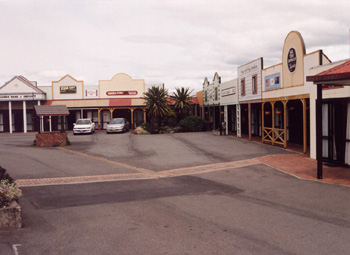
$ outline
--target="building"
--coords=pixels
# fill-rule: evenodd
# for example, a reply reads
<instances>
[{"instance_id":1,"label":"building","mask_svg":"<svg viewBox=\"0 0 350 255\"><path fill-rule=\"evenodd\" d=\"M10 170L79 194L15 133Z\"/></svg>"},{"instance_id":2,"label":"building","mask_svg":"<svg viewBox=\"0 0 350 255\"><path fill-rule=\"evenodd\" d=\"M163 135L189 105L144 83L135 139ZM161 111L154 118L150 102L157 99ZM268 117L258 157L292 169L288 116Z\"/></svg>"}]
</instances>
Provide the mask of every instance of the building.
<instances>
[{"instance_id":1,"label":"building","mask_svg":"<svg viewBox=\"0 0 350 255\"><path fill-rule=\"evenodd\" d=\"M291 31L287 36L283 45L282 62L273 66L263 69L262 74L262 79L264 83L262 89L262 128L263 132L262 141L274 144L279 144L287 148L289 143L299 144L303 146L303 152L306 153L310 144L310 94L313 87L312 83L306 81L306 76L312 73L311 68L315 66L325 65L331 62L321 50L316 51L306 54L304 41L300 33L296 31Z\"/></svg>"},{"instance_id":2,"label":"building","mask_svg":"<svg viewBox=\"0 0 350 255\"><path fill-rule=\"evenodd\" d=\"M40 122L36 120L34 109L34 105L39 105L46 101L46 93L37 87L37 83L34 81L30 81L22 76L16 76L0 87L0 132L22 132L26 133L29 131L39 130L40 126Z\"/></svg>"},{"instance_id":3,"label":"building","mask_svg":"<svg viewBox=\"0 0 350 255\"><path fill-rule=\"evenodd\" d=\"M241 135L248 135L250 140L252 139L252 135L257 136L261 136L261 126L262 122L261 115L261 74L263 67L263 58L259 58L248 63L238 67L237 71L238 77L238 98L239 104L237 107L237 136L241 138Z\"/></svg>"},{"instance_id":4,"label":"building","mask_svg":"<svg viewBox=\"0 0 350 255\"><path fill-rule=\"evenodd\" d=\"M221 83L220 100L221 113L222 112L224 112L224 116L223 119L225 123L225 134L236 134L237 130L237 115L236 115L238 104L238 92L237 94L238 88L237 90L238 79L234 79L226 82Z\"/></svg>"},{"instance_id":5,"label":"building","mask_svg":"<svg viewBox=\"0 0 350 255\"><path fill-rule=\"evenodd\" d=\"M120 117L128 119L133 128L146 120L146 110L144 101L142 98L145 91L145 82L141 79L132 79L128 74L118 73L109 80L100 80L98 85L85 85L83 81L77 80L68 74L56 81L52 81L52 85L48 86L38 87L36 82L31 82L22 76L16 76L0 88L0 131L5 132L16 132L39 131L40 127L40 121L34 113L34 105L66 105L71 114L61 123L61 118L49 117L44 117L44 130L51 130L49 131L61 130L61 124L65 125L65 129L71 130L76 120L80 118L91 118L99 129L105 129L107 122L113 118Z\"/></svg>"},{"instance_id":6,"label":"building","mask_svg":"<svg viewBox=\"0 0 350 255\"><path fill-rule=\"evenodd\" d=\"M211 122L212 124L212 128L215 129L219 128L220 122L221 124L221 120L220 97L220 90L221 78L218 74L217 71L214 75L213 81L214 82L210 83L206 76L203 85L204 103L203 101L204 108L204 112L205 120Z\"/></svg>"}]
</instances>

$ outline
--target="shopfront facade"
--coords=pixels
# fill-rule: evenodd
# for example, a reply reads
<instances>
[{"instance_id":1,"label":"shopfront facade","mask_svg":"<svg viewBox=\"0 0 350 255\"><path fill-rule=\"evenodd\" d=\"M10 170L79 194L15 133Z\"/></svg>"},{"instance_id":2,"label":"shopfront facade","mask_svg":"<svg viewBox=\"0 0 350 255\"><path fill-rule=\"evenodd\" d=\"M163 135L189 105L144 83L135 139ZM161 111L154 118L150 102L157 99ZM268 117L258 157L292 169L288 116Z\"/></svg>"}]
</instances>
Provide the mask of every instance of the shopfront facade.
<instances>
[{"instance_id":1,"label":"shopfront facade","mask_svg":"<svg viewBox=\"0 0 350 255\"><path fill-rule=\"evenodd\" d=\"M205 120L211 122L212 124L212 128L214 129L218 129L220 124L221 124L222 118L220 103L220 90L221 78L218 74L216 71L212 83L210 83L206 76L203 85L204 108L204 112Z\"/></svg>"},{"instance_id":2,"label":"shopfront facade","mask_svg":"<svg viewBox=\"0 0 350 255\"><path fill-rule=\"evenodd\" d=\"M16 132L25 132L39 130L40 126L40 122L35 118L34 105L39 105L46 101L46 94L36 86L36 82L30 81L22 76L16 76L0 87L0 132L7 132L11 133Z\"/></svg>"},{"instance_id":3,"label":"shopfront facade","mask_svg":"<svg viewBox=\"0 0 350 255\"><path fill-rule=\"evenodd\" d=\"M100 80L98 85L85 85L83 81L76 79L70 75L66 75L60 79L52 82L51 86L38 87L36 82L31 82L22 76L16 76L0 88L0 132L18 132L37 131L41 130L52 131L61 130L63 124L65 130L73 130L73 125L77 119L84 118L91 118L95 123L96 128L101 129L105 129L108 122L113 118L125 118L130 122L132 129L146 121L146 110L144 101L142 98L145 91L145 84L143 79L133 79L127 74L120 73L115 75L109 80ZM35 114L34 109L34 105L66 105L70 113L62 122L62 118L50 117L44 117L40 120Z\"/></svg>"},{"instance_id":4,"label":"shopfront facade","mask_svg":"<svg viewBox=\"0 0 350 255\"><path fill-rule=\"evenodd\" d=\"M261 136L261 126L262 122L261 115L261 74L263 67L263 58L259 58L237 68L237 72L238 78L238 97L239 105L236 110L237 122L237 136L240 137L243 135L247 135L251 141L252 136Z\"/></svg>"}]
</instances>

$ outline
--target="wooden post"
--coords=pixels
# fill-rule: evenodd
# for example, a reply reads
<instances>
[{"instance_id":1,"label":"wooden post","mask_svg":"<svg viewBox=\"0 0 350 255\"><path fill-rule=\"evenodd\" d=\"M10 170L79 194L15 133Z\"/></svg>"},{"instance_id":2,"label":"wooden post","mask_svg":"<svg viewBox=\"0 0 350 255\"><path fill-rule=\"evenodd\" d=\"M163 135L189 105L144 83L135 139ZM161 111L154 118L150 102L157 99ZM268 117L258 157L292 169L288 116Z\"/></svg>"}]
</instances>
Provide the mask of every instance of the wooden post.
<instances>
[{"instance_id":1,"label":"wooden post","mask_svg":"<svg viewBox=\"0 0 350 255\"><path fill-rule=\"evenodd\" d=\"M248 125L249 141L253 140L252 139L252 135L251 122L251 103L248 103Z\"/></svg>"},{"instance_id":2,"label":"wooden post","mask_svg":"<svg viewBox=\"0 0 350 255\"><path fill-rule=\"evenodd\" d=\"M322 163L323 159L322 142L322 84L317 84L317 88L316 107L316 149L317 169L317 179L323 179L323 174Z\"/></svg>"},{"instance_id":3,"label":"wooden post","mask_svg":"<svg viewBox=\"0 0 350 255\"><path fill-rule=\"evenodd\" d=\"M301 98L303 99L300 99L302 103L303 107L303 153L305 154L307 150L307 131L306 114L306 102L305 98Z\"/></svg>"},{"instance_id":4,"label":"wooden post","mask_svg":"<svg viewBox=\"0 0 350 255\"><path fill-rule=\"evenodd\" d=\"M284 107L284 147L286 150L287 146L287 104L288 100L284 100L283 102L282 100Z\"/></svg>"},{"instance_id":5,"label":"wooden post","mask_svg":"<svg viewBox=\"0 0 350 255\"><path fill-rule=\"evenodd\" d=\"M99 132L101 129L101 125L100 120L101 122L100 118L100 114L101 110L99 107L98 112L98 128Z\"/></svg>"},{"instance_id":6,"label":"wooden post","mask_svg":"<svg viewBox=\"0 0 350 255\"><path fill-rule=\"evenodd\" d=\"M262 102L262 143L264 143L265 130L264 121L264 106L265 102Z\"/></svg>"},{"instance_id":7,"label":"wooden post","mask_svg":"<svg viewBox=\"0 0 350 255\"><path fill-rule=\"evenodd\" d=\"M274 102L270 102L272 107L271 113L272 115L272 145L274 145L275 137L275 113L274 106L275 102L273 101Z\"/></svg>"},{"instance_id":8,"label":"wooden post","mask_svg":"<svg viewBox=\"0 0 350 255\"><path fill-rule=\"evenodd\" d=\"M130 109L131 113L131 129L134 129L134 117L133 119L134 115L133 117L134 109L132 108Z\"/></svg>"},{"instance_id":9,"label":"wooden post","mask_svg":"<svg viewBox=\"0 0 350 255\"><path fill-rule=\"evenodd\" d=\"M146 123L146 109L143 109L144 117L144 123Z\"/></svg>"}]
</instances>

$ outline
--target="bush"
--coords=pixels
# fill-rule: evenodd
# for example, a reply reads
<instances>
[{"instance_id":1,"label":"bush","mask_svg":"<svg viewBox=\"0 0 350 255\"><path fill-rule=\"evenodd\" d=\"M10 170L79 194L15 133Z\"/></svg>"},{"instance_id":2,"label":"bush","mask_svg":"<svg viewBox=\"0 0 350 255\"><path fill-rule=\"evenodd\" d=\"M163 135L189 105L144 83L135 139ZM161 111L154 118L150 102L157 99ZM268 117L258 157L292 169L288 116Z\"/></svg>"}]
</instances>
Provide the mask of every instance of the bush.
<instances>
[{"instance_id":1,"label":"bush","mask_svg":"<svg viewBox=\"0 0 350 255\"><path fill-rule=\"evenodd\" d=\"M14 182L10 183L11 182L7 179L2 179L0 182L0 208L2 208L9 205L12 201L17 201L22 195L22 191L18 188Z\"/></svg>"},{"instance_id":2,"label":"bush","mask_svg":"<svg viewBox=\"0 0 350 255\"><path fill-rule=\"evenodd\" d=\"M152 123L143 123L139 126L151 134L157 134L159 133L159 129L158 126Z\"/></svg>"},{"instance_id":3,"label":"bush","mask_svg":"<svg viewBox=\"0 0 350 255\"><path fill-rule=\"evenodd\" d=\"M179 126L180 126L182 131L187 132L197 132L204 131L205 129L205 121L201 118L198 116L189 116L179 122Z\"/></svg>"}]
</instances>

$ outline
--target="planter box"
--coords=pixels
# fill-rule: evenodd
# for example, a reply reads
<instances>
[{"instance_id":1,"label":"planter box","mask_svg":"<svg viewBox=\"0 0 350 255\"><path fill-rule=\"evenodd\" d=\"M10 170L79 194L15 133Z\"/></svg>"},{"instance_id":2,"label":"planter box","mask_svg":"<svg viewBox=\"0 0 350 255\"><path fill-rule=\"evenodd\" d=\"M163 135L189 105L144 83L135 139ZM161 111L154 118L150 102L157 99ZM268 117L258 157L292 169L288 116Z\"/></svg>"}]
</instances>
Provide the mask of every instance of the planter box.
<instances>
[{"instance_id":1,"label":"planter box","mask_svg":"<svg viewBox=\"0 0 350 255\"><path fill-rule=\"evenodd\" d=\"M18 229L22 227L22 221L21 208L16 201L13 201L9 206L0 209L0 229L3 228L18 228Z\"/></svg>"},{"instance_id":2,"label":"planter box","mask_svg":"<svg viewBox=\"0 0 350 255\"><path fill-rule=\"evenodd\" d=\"M53 131L55 132L46 132L40 133L36 135L36 146L44 147L63 146L67 145L67 133L63 132L58 132Z\"/></svg>"}]
</instances>

